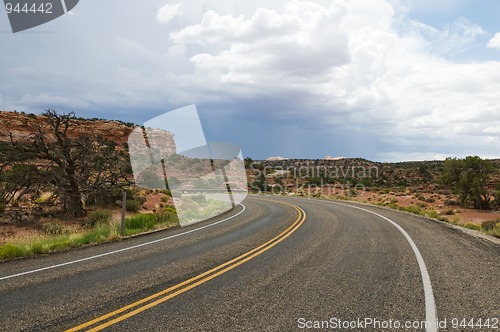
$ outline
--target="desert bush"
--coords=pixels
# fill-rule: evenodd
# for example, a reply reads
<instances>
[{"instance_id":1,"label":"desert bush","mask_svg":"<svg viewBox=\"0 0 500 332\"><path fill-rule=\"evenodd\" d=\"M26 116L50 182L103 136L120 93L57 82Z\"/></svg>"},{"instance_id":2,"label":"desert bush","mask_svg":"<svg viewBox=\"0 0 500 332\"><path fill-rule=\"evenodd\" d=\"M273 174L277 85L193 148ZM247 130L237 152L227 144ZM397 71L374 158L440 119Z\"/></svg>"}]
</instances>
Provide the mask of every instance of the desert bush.
<instances>
[{"instance_id":1,"label":"desert bush","mask_svg":"<svg viewBox=\"0 0 500 332\"><path fill-rule=\"evenodd\" d=\"M448 206L457 206L461 204L458 201L450 199L446 199L444 202L445 205Z\"/></svg>"},{"instance_id":2,"label":"desert bush","mask_svg":"<svg viewBox=\"0 0 500 332\"><path fill-rule=\"evenodd\" d=\"M175 224L178 223L178 219L177 214L175 209L171 207L168 207L164 209L158 214L157 215L157 222L160 223L166 223L166 222Z\"/></svg>"},{"instance_id":3,"label":"desert bush","mask_svg":"<svg viewBox=\"0 0 500 332\"><path fill-rule=\"evenodd\" d=\"M491 231L496 227L500 226L500 219L495 219L497 220L491 220L483 221L481 225L481 228L485 231Z\"/></svg>"},{"instance_id":4,"label":"desert bush","mask_svg":"<svg viewBox=\"0 0 500 332\"><path fill-rule=\"evenodd\" d=\"M445 159L443 174L441 176L441 182L450 188L457 194L462 205L467 205L471 204L475 209L490 209L490 195L487 189L487 185L490 179L490 175L495 169L490 160L484 160L477 156L468 156L464 159L450 158Z\"/></svg>"},{"instance_id":5,"label":"desert bush","mask_svg":"<svg viewBox=\"0 0 500 332\"><path fill-rule=\"evenodd\" d=\"M5 211L5 204L0 203L0 214L3 214Z\"/></svg>"},{"instance_id":6,"label":"desert bush","mask_svg":"<svg viewBox=\"0 0 500 332\"><path fill-rule=\"evenodd\" d=\"M481 226L470 222L469 222L465 224L464 227L470 229L475 230L479 230L477 231L481 230Z\"/></svg>"},{"instance_id":7,"label":"desert bush","mask_svg":"<svg viewBox=\"0 0 500 332\"><path fill-rule=\"evenodd\" d=\"M446 209L441 212L441 214L446 215L455 215L455 213L454 209L450 208Z\"/></svg>"},{"instance_id":8,"label":"desert bush","mask_svg":"<svg viewBox=\"0 0 500 332\"><path fill-rule=\"evenodd\" d=\"M420 215L424 215L425 213L420 207L412 205L412 206L405 207L401 207L399 208L400 210L415 214Z\"/></svg>"},{"instance_id":9,"label":"desert bush","mask_svg":"<svg viewBox=\"0 0 500 332\"><path fill-rule=\"evenodd\" d=\"M481 225L482 230L487 234L493 236L500 238L500 219L498 219L494 220L484 221Z\"/></svg>"},{"instance_id":10,"label":"desert bush","mask_svg":"<svg viewBox=\"0 0 500 332\"><path fill-rule=\"evenodd\" d=\"M428 203L433 203L437 200L435 198L431 197L427 198L425 201Z\"/></svg>"},{"instance_id":11,"label":"desert bush","mask_svg":"<svg viewBox=\"0 0 500 332\"><path fill-rule=\"evenodd\" d=\"M171 193L169 189L162 189L160 192L166 195L171 196Z\"/></svg>"},{"instance_id":12,"label":"desert bush","mask_svg":"<svg viewBox=\"0 0 500 332\"><path fill-rule=\"evenodd\" d=\"M66 233L66 231L63 225L56 223L48 222L50 223L43 224L42 226L42 230L45 234L50 235L61 235Z\"/></svg>"},{"instance_id":13,"label":"desert bush","mask_svg":"<svg viewBox=\"0 0 500 332\"><path fill-rule=\"evenodd\" d=\"M417 206L421 208L424 208L428 206L428 204L424 202L419 201L419 202L416 203Z\"/></svg>"},{"instance_id":14,"label":"desert bush","mask_svg":"<svg viewBox=\"0 0 500 332\"><path fill-rule=\"evenodd\" d=\"M129 211L134 212L138 212L140 209L143 203L142 203L135 199L131 200L127 200L126 203L126 210Z\"/></svg>"},{"instance_id":15,"label":"desert bush","mask_svg":"<svg viewBox=\"0 0 500 332\"><path fill-rule=\"evenodd\" d=\"M102 225L109 225L110 222L112 218L112 214L111 211L107 210L95 210L89 214L83 226L87 228L91 228Z\"/></svg>"},{"instance_id":16,"label":"desert bush","mask_svg":"<svg viewBox=\"0 0 500 332\"><path fill-rule=\"evenodd\" d=\"M440 217L437 211L433 208L429 208L428 210L427 208L426 215L429 217L435 219L439 219Z\"/></svg>"}]
</instances>

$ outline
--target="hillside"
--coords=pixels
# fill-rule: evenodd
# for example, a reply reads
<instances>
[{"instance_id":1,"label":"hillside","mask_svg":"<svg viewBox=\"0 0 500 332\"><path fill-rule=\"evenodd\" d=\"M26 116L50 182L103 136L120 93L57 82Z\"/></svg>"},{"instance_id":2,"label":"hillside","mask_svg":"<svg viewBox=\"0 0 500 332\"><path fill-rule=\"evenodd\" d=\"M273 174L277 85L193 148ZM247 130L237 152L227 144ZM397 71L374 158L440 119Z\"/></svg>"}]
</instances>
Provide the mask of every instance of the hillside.
<instances>
[{"instance_id":1,"label":"hillside","mask_svg":"<svg viewBox=\"0 0 500 332\"><path fill-rule=\"evenodd\" d=\"M130 133L134 128L135 125L118 121L114 121L99 119L91 119L75 118L77 131L70 128L69 135L74 137L80 134L91 133L102 136L107 139L115 142L119 144L126 142ZM21 138L27 136L37 123L46 122L46 118L40 115L12 112L0 111L0 141L10 140L8 134L11 133L16 138Z\"/></svg>"},{"instance_id":2,"label":"hillside","mask_svg":"<svg viewBox=\"0 0 500 332\"><path fill-rule=\"evenodd\" d=\"M248 175L253 181L263 174L271 185L277 182L288 184L309 184L320 185L351 182L351 184L360 183L368 187L413 187L430 192L441 188L439 184L439 178L444 166L444 161L421 161L390 163L375 162L360 158L343 158L341 159L297 159L265 160L247 161ZM496 169L487 187L492 190L500 183L500 159L489 160Z\"/></svg>"}]
</instances>

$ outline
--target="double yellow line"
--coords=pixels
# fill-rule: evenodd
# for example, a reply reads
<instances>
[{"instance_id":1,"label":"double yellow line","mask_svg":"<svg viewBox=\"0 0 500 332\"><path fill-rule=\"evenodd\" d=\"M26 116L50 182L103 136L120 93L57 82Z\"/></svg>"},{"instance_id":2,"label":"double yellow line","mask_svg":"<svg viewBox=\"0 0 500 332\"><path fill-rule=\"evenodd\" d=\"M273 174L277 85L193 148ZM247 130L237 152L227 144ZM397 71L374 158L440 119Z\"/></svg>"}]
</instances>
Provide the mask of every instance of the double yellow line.
<instances>
[{"instance_id":1,"label":"double yellow line","mask_svg":"<svg viewBox=\"0 0 500 332\"><path fill-rule=\"evenodd\" d=\"M212 279L229 271L263 253L281 242L288 237L300 227L304 222L306 218L306 214L304 210L295 205L283 202L278 202L290 206L298 212L298 216L294 223L277 236L263 244L229 261L196 276L178 284L123 307L87 322L67 330L64 332L80 331L86 329L86 331L100 331L108 327L131 317L160 304L172 298L198 286Z\"/></svg>"}]
</instances>

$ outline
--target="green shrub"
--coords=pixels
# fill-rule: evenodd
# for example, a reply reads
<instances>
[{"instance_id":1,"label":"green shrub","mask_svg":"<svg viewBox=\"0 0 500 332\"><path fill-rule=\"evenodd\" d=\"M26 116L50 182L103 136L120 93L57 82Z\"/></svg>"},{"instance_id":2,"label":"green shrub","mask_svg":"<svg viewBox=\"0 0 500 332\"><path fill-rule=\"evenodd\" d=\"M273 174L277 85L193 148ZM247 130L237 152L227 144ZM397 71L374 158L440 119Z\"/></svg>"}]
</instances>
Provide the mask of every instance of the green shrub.
<instances>
[{"instance_id":1,"label":"green shrub","mask_svg":"<svg viewBox=\"0 0 500 332\"><path fill-rule=\"evenodd\" d=\"M30 247L32 254L36 255L39 254L45 254L49 252L50 250L48 246L40 242L36 242L32 244L31 243Z\"/></svg>"},{"instance_id":2,"label":"green shrub","mask_svg":"<svg viewBox=\"0 0 500 332\"><path fill-rule=\"evenodd\" d=\"M171 198L169 197L171 196L165 195L161 197L161 202L165 202L163 203L169 202L167 201Z\"/></svg>"},{"instance_id":3,"label":"green shrub","mask_svg":"<svg viewBox=\"0 0 500 332\"><path fill-rule=\"evenodd\" d=\"M111 222L112 216L112 212L108 210L95 210L90 213L87 218L84 224L84 227L90 228L94 228L94 227L103 225L107 225Z\"/></svg>"},{"instance_id":4,"label":"green shrub","mask_svg":"<svg viewBox=\"0 0 500 332\"><path fill-rule=\"evenodd\" d=\"M433 203L437 200L435 198L431 197L427 198L425 201L428 203Z\"/></svg>"},{"instance_id":5,"label":"green shrub","mask_svg":"<svg viewBox=\"0 0 500 332\"><path fill-rule=\"evenodd\" d=\"M18 246L11 244L6 244L1 246L0 247L0 259L12 259L18 257L22 257L26 255L26 251L22 248Z\"/></svg>"},{"instance_id":6,"label":"green shrub","mask_svg":"<svg viewBox=\"0 0 500 332\"><path fill-rule=\"evenodd\" d=\"M433 208L429 208L428 210L427 208L426 215L429 217L435 219L440 219L440 217L437 211Z\"/></svg>"},{"instance_id":7,"label":"green shrub","mask_svg":"<svg viewBox=\"0 0 500 332\"><path fill-rule=\"evenodd\" d=\"M156 223L177 225L179 223L177 215L175 209L170 208L166 208L158 214L157 213L156 218L157 216Z\"/></svg>"}]
</instances>

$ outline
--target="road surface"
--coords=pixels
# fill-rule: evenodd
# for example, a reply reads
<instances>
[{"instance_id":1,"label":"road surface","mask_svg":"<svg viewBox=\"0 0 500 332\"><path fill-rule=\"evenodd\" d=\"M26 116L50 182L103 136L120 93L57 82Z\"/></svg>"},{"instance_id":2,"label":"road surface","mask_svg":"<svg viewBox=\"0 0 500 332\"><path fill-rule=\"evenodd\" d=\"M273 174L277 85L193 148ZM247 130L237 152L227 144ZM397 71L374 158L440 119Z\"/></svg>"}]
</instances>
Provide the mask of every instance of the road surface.
<instances>
[{"instance_id":1,"label":"road surface","mask_svg":"<svg viewBox=\"0 0 500 332\"><path fill-rule=\"evenodd\" d=\"M500 330L500 245L462 232L442 223L383 208L351 203L272 196L251 196L233 211L216 219L179 229L161 232L113 243L0 264L0 331L85 331L89 330L124 331L301 331L319 327L332 330L343 326L345 331L377 330L426 331L490 331ZM475 323L475 330L464 325Z\"/></svg>"}]
</instances>

